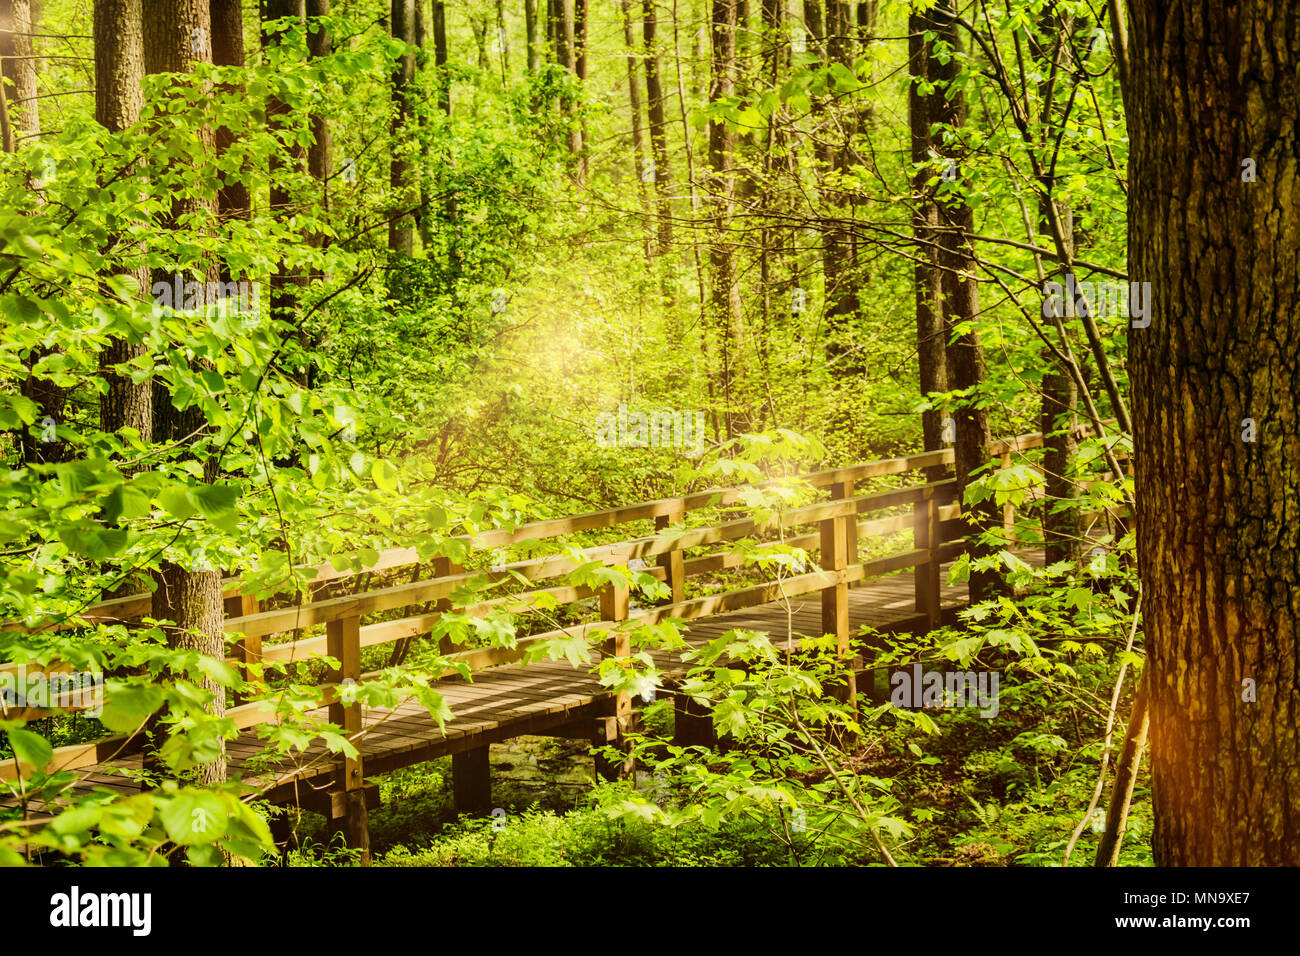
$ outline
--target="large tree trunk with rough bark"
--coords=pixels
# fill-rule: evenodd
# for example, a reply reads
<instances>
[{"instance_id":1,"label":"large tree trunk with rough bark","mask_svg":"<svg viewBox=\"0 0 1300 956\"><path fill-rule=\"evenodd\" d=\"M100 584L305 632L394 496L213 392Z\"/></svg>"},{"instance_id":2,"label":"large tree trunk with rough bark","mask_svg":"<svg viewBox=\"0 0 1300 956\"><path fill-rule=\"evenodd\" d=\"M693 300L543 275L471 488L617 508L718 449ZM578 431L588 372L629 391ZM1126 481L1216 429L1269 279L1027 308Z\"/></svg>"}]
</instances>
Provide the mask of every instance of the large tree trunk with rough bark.
<instances>
[{"instance_id":1,"label":"large tree trunk with rough bark","mask_svg":"<svg viewBox=\"0 0 1300 956\"><path fill-rule=\"evenodd\" d=\"M166 560L157 576L158 589L153 593L152 616L174 622L167 632L172 646L192 649L219 660L225 657L221 572L193 570ZM196 63L212 62L212 27L208 0L142 0L144 66L147 73L191 73ZM197 408L177 410L165 392L154 396L154 439L178 441L203 432L205 423ZM194 770L193 777L201 784L218 783L226 778L224 743L219 758ZM202 685L214 695L208 710L219 716L225 713L225 688L209 678ZM215 198L198 197L178 201L172 215L178 219L204 204L215 205ZM215 479L219 462L211 451L204 464L205 480ZM197 133L210 148L216 148L212 131L204 128ZM218 273L213 263L204 281L215 281Z\"/></svg>"},{"instance_id":2,"label":"large tree trunk with rough bark","mask_svg":"<svg viewBox=\"0 0 1300 956\"><path fill-rule=\"evenodd\" d=\"M1300 518L1300 170L1296 118L1300 113L1300 20L1292 4L1253 0L1243 2L1131 0L1128 109L1130 138L1129 275L1152 286L1150 325L1128 330L1134 415L1139 567L1143 585L1154 819L1153 849L1156 865L1300 865L1300 649ZM1253 160L1254 177L1243 177L1245 160Z\"/></svg>"}]
</instances>

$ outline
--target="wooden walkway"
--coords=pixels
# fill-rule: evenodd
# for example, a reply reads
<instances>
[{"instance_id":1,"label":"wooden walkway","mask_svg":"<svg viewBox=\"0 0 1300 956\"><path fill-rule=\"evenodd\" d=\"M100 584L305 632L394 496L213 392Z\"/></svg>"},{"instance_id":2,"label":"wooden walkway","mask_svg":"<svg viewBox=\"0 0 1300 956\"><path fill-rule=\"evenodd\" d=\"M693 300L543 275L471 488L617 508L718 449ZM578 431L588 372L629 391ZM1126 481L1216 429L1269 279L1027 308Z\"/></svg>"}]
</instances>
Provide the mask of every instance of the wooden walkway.
<instances>
[{"instance_id":1,"label":"wooden walkway","mask_svg":"<svg viewBox=\"0 0 1300 956\"><path fill-rule=\"evenodd\" d=\"M953 450L944 449L901 458L862 463L803 475L803 484L815 492L812 503L752 515L752 487L714 489L443 539L433 557L406 546L371 556L364 570L381 574L379 586L351 589L345 579L358 571L311 567L291 604L263 610L235 577L226 581L224 629L237 642L231 663L242 668L249 685L264 688L256 664L333 659L320 685L322 706L307 715L338 726L358 750L350 757L331 754L319 738L291 759L268 753L257 728L277 718L274 696L265 692L225 710L239 735L227 743L227 772L271 804L292 804L327 815L355 847L369 848L367 810L379 801L375 776L449 754L457 805L464 810L490 809L489 745L524 735L566 736L622 748L635 723L631 697L602 688L589 666L573 667L566 661L522 664L524 645L559 636L602 641L597 653L621 659L632 655L626 622L653 625L671 617L686 622L686 642L699 647L734 629L764 630L778 640L786 635L787 605L773 599L788 594L795 635L833 635L839 654L849 657L852 637L866 624L883 631L923 632L951 618L966 598L966 586L948 586L946 570L966 548L953 478L899 485L897 478L953 463ZM363 679L362 650L434 633L463 588L509 579L524 583L526 590L488 599L462 612L480 616L499 609L518 619L543 606L570 606L578 623L521 639L517 648L472 647L448 656L473 674L470 681L444 673L436 686L454 716L441 728L416 699L386 710L340 699L337 688ZM74 793L101 787L139 793L144 734L139 731L57 749L50 769L75 772ZM727 572L750 565L756 542L817 554L815 565L775 580L737 585ZM703 742L712 724L694 703L671 689L684 668L678 650L650 653L673 698L679 743ZM148 593L104 601L62 626L132 622L152 612ZM667 586L668 605L633 607L628 573L634 566ZM551 553L473 570L456 563L524 544L533 555L547 542ZM1042 435L1032 433L995 443L993 455L1009 468L1014 456L1042 446ZM633 536L576 549L573 536L618 528ZM590 576L549 584L593 565L625 570L595 580ZM597 770L609 777L629 768L597 760ZM1003 506L1003 528L1012 533L1016 508ZM13 781L20 768L0 765L0 780ZM13 719L32 719L50 713L30 707ZM704 596L687 598L691 578L700 581ZM1026 560L1042 562L1041 553L1020 552ZM39 816L48 808L28 805Z\"/></svg>"},{"instance_id":2,"label":"wooden walkway","mask_svg":"<svg viewBox=\"0 0 1300 956\"><path fill-rule=\"evenodd\" d=\"M611 695L586 668L576 668L563 661L498 666L477 672L472 682L455 679L441 681L438 687L455 717L440 729L420 703L411 700L391 709L362 708L366 777L442 757L463 754L523 735L563 734L589 739L591 724L606 713ZM290 762L268 769L260 739L254 727L227 744L229 776L242 777L275 804L294 804L324 812L337 775L336 759L319 741ZM916 612L913 577L905 572L861 583L849 590L849 619L853 633L866 624L889 632L925 627L925 618ZM690 645L700 647L730 630L740 628L767 631L775 640L786 634L787 612L784 604L774 603L728 612L691 622L685 636ZM73 789L84 792L99 786L126 793L143 789L131 772L141 769L139 754L87 771ZM820 595L815 592L790 599L791 623L795 635L820 635L822 618ZM656 667L669 676L683 670L679 651L652 651ZM942 604L949 615L965 602L965 586L942 585ZM329 719L326 707L316 712L322 721Z\"/></svg>"}]
</instances>

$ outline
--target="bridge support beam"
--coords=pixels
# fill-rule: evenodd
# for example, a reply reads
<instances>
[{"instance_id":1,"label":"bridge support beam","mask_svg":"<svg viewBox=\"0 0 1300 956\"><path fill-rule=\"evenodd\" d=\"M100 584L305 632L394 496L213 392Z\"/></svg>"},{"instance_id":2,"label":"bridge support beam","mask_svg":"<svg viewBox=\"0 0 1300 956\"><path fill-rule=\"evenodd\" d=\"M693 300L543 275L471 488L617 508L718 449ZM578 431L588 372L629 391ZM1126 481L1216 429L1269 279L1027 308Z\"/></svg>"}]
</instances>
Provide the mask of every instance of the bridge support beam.
<instances>
[{"instance_id":1,"label":"bridge support beam","mask_svg":"<svg viewBox=\"0 0 1300 956\"><path fill-rule=\"evenodd\" d=\"M455 807L458 812L478 815L487 814L491 809L490 746L485 745L452 755L452 772Z\"/></svg>"}]
</instances>

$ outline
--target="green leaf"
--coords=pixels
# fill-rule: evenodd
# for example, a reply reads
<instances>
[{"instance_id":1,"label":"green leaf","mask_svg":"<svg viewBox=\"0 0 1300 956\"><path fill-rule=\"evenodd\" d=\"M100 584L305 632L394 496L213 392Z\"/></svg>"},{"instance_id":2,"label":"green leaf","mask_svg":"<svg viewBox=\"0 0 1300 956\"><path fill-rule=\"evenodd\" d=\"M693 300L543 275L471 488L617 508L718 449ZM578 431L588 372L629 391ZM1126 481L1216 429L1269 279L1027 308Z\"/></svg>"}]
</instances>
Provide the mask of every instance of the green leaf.
<instances>
[{"instance_id":1,"label":"green leaf","mask_svg":"<svg viewBox=\"0 0 1300 956\"><path fill-rule=\"evenodd\" d=\"M159 500L166 512L179 520L185 520L195 515L198 509L189 494L189 488L178 486L165 489L159 494Z\"/></svg>"},{"instance_id":2,"label":"green leaf","mask_svg":"<svg viewBox=\"0 0 1300 956\"><path fill-rule=\"evenodd\" d=\"M376 460L372 469L372 479L379 489L387 493L392 493L397 490L398 482L398 475L396 469L385 460Z\"/></svg>"},{"instance_id":3,"label":"green leaf","mask_svg":"<svg viewBox=\"0 0 1300 956\"><path fill-rule=\"evenodd\" d=\"M233 512L241 490L237 484L231 483L197 486L189 492L204 516L210 519L219 519Z\"/></svg>"},{"instance_id":4,"label":"green leaf","mask_svg":"<svg viewBox=\"0 0 1300 956\"><path fill-rule=\"evenodd\" d=\"M189 846L214 842L227 832L227 811L218 795L201 791L188 791L178 794L159 808L159 816L170 840L180 845Z\"/></svg>"},{"instance_id":5,"label":"green leaf","mask_svg":"<svg viewBox=\"0 0 1300 956\"><path fill-rule=\"evenodd\" d=\"M14 728L9 731L9 740L15 755L21 763L29 765L37 769L43 770L53 758L53 749L50 743L40 735L22 728Z\"/></svg>"},{"instance_id":6,"label":"green leaf","mask_svg":"<svg viewBox=\"0 0 1300 956\"><path fill-rule=\"evenodd\" d=\"M161 688L150 685L121 684L108 691L100 720L108 729L118 732L127 732L135 730L151 715L161 707L164 700L164 694Z\"/></svg>"}]
</instances>

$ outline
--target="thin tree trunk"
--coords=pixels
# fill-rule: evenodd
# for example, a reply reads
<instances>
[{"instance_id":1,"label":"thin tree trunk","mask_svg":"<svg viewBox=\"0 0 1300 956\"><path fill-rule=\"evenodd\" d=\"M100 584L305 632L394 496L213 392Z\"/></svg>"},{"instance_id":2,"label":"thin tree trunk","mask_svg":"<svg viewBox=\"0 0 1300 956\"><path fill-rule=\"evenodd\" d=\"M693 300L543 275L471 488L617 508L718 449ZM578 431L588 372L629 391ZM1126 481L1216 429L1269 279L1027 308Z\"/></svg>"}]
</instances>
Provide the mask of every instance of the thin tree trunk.
<instances>
[{"instance_id":1,"label":"thin tree trunk","mask_svg":"<svg viewBox=\"0 0 1300 956\"><path fill-rule=\"evenodd\" d=\"M242 0L210 0L213 63L217 65L244 67L245 61ZM218 213L223 218L247 218L252 210L249 191L242 177L234 177L224 182L218 193ZM215 132L217 151L224 152L234 144L237 132L221 126Z\"/></svg>"},{"instance_id":2,"label":"thin tree trunk","mask_svg":"<svg viewBox=\"0 0 1300 956\"><path fill-rule=\"evenodd\" d=\"M97 121L111 132L123 132L139 119L142 103L143 58L141 0L95 0L93 16ZM148 381L137 385L128 376L115 373L110 369L143 356L147 351L143 343L132 343L125 339L112 339L100 356L101 374L109 386L100 399L101 429L114 434L123 428L134 428L145 442L152 440L152 385ZM145 298L149 289L147 267L141 264L131 267L141 299Z\"/></svg>"},{"instance_id":3,"label":"thin tree trunk","mask_svg":"<svg viewBox=\"0 0 1300 956\"><path fill-rule=\"evenodd\" d=\"M948 391L948 376L942 304L943 297L942 272L938 258L939 212L930 180L933 173L927 165L918 170L913 181L914 199L913 230L917 245L914 271L919 389L922 396ZM909 123L911 134L911 160L915 164L929 164L937 145L930 129L932 120L942 109L942 93L930 87L939 68L934 56L933 41L925 38L926 31L933 29L934 24L921 13L912 13L909 18L909 69L912 80L909 86ZM921 413L924 450L931 451L943 447L944 409L936 408ZM947 469L940 465L927 469L927 481L938 481L947 476ZM930 91L921 93L923 83Z\"/></svg>"},{"instance_id":4,"label":"thin tree trunk","mask_svg":"<svg viewBox=\"0 0 1300 956\"><path fill-rule=\"evenodd\" d=\"M822 254L826 301L826 353L836 378L843 380L858 378L865 373L865 357L856 343L855 325L860 306L857 284L856 251L851 230L846 225L849 211L843 208L848 200L841 188L834 186L822 190L823 201L829 206L829 217L822 227ZM838 142L828 143L824 151L824 159L832 180L837 183L850 165L851 138L854 132L853 114L848 109L834 109L823 135ZM841 0L826 0L827 55L829 60L851 70L853 66L853 48L850 41L849 4Z\"/></svg>"},{"instance_id":5,"label":"thin tree trunk","mask_svg":"<svg viewBox=\"0 0 1300 956\"><path fill-rule=\"evenodd\" d=\"M665 95L660 73L660 64L658 52L658 22L655 0L643 0L643 35L645 46L645 62L648 122L653 170L653 180L658 224L656 254L661 257L667 255L673 242L673 226L669 195L671 184L670 162L667 144L667 127L665 107Z\"/></svg>"},{"instance_id":6,"label":"thin tree trunk","mask_svg":"<svg viewBox=\"0 0 1300 956\"><path fill-rule=\"evenodd\" d=\"M711 277L710 304L710 324L718 339L717 393L723 404L723 428L728 439L741 431L744 417L740 410L737 375L741 337L742 305L730 230L735 183L732 166L735 146L735 135L723 120L716 119L709 122L709 157L713 215L709 257ZM736 0L713 0L711 25L712 55L710 101L715 102L735 94L735 64Z\"/></svg>"},{"instance_id":7,"label":"thin tree trunk","mask_svg":"<svg viewBox=\"0 0 1300 956\"><path fill-rule=\"evenodd\" d=\"M5 81L4 102L8 128L6 151L15 151L36 140L41 130L37 94L38 65L32 40L38 14L30 0L0 0L0 37L0 73ZM21 395L37 404L37 425L21 428L19 438L22 460L27 464L60 462L68 456L70 450L65 442L49 436L48 429L63 423L68 391L45 377L28 372L20 386ZM24 357L24 363L30 370L53 353L52 349L38 347Z\"/></svg>"},{"instance_id":8,"label":"thin tree trunk","mask_svg":"<svg viewBox=\"0 0 1300 956\"><path fill-rule=\"evenodd\" d=\"M1044 501L1042 518L1046 564L1076 561L1082 549L1082 517L1077 507L1078 485L1071 477L1070 468L1078 450L1076 409L1079 398L1077 385L1069 368L1060 361L1053 350L1044 348L1042 355L1045 369L1041 385L1040 428L1043 436ZM1040 99L1051 97L1065 66L1061 53L1065 47L1058 39L1068 41L1072 30L1069 24L1061 22L1055 6L1048 6L1040 17L1039 27L1047 46L1035 51L1046 75L1039 85ZM1050 235L1052 218L1050 208L1054 207L1063 242L1071 256L1075 255L1073 217L1068 205L1055 199L1055 181L1047 163L1039 180L1039 228L1041 233ZM1044 130L1043 150L1045 154L1050 144L1050 123ZM1064 275L1058 271L1053 278L1064 283Z\"/></svg>"},{"instance_id":9,"label":"thin tree trunk","mask_svg":"<svg viewBox=\"0 0 1300 956\"><path fill-rule=\"evenodd\" d=\"M526 43L526 54L527 70L531 73L536 71L539 65L538 48L538 0L524 0Z\"/></svg>"},{"instance_id":10,"label":"thin tree trunk","mask_svg":"<svg viewBox=\"0 0 1300 956\"><path fill-rule=\"evenodd\" d=\"M985 379L984 355L976 326L979 313L977 266L973 248L974 221L971 208L960 193L950 193L947 201L938 204L940 252L939 261L942 268L943 318L947 349L946 358L949 389L965 392L953 414L956 435L955 466L959 502L964 503L966 490L975 472L988 462L991 434L988 414L976 392ZM932 104L937 108L930 121L955 129L965 125L967 114L964 95L953 85L959 71L959 59L950 56L944 64L936 57L930 60L943 95ZM980 535L1000 524L1000 515L991 497L971 506L967 517L971 528L971 558L976 559L995 553L998 549L980 542ZM963 44L961 32L953 21L954 0L943 0L935 6L938 39L960 53ZM1001 590L1001 576L994 570L972 570L968 583L971 602L985 600ZM938 153L959 172L964 156L958 147L945 144Z\"/></svg>"},{"instance_id":11,"label":"thin tree trunk","mask_svg":"<svg viewBox=\"0 0 1300 956\"><path fill-rule=\"evenodd\" d=\"M647 232L645 254L648 262L653 261L652 230L651 222L652 208L647 184L646 167L646 154L643 131L641 97L631 0L620 0L625 44L627 50L626 62L633 157L632 171L637 185L644 225Z\"/></svg>"},{"instance_id":12,"label":"thin tree trunk","mask_svg":"<svg viewBox=\"0 0 1300 956\"><path fill-rule=\"evenodd\" d=\"M1140 686L1135 698L1121 753L1116 765L1116 773L1104 828L1093 863L1098 867L1117 867L1126 825L1127 816L1136 784L1142 752L1146 745L1149 729L1149 714L1148 699L1144 687Z\"/></svg>"},{"instance_id":13,"label":"thin tree trunk","mask_svg":"<svg viewBox=\"0 0 1300 956\"><path fill-rule=\"evenodd\" d=\"M444 0L432 0L432 21L439 106L450 124L453 112L450 77L447 70L449 53L446 26L446 6ZM458 241L459 220L458 201L454 190L448 188L443 204L444 216L448 235L447 242L448 272L451 286L455 291L456 281L462 270L462 257ZM450 150L446 159L446 168L454 173L456 166L456 155Z\"/></svg>"},{"instance_id":14,"label":"thin tree trunk","mask_svg":"<svg viewBox=\"0 0 1300 956\"><path fill-rule=\"evenodd\" d=\"M395 105L395 114L392 126L392 157L390 161L390 187L393 203L389 212L388 249L398 256L410 257L414 252L415 224L414 211L416 194L413 181L413 172L403 155L402 142L411 113L410 95L415 73L415 0L391 0L390 29L393 38L408 45L408 50L399 60L392 78L392 98Z\"/></svg>"},{"instance_id":15,"label":"thin tree trunk","mask_svg":"<svg viewBox=\"0 0 1300 956\"><path fill-rule=\"evenodd\" d=\"M306 277L295 269L281 263L270 279L269 301L272 318L298 328L300 342L305 346L308 337L298 318L299 296ZM271 31L267 26L270 22L291 19L301 22L305 17L305 0L262 0L262 42L265 49L281 42L282 30ZM270 177L268 198L270 211L278 218L288 220L294 213L293 198L283 179L284 161L273 155L269 165ZM272 97L267 107L267 122L270 129L277 130L287 127L289 107L277 98ZM296 172L305 160L305 151L299 146L290 147L290 167ZM305 387L310 374L307 368L295 369L295 379Z\"/></svg>"}]
</instances>

